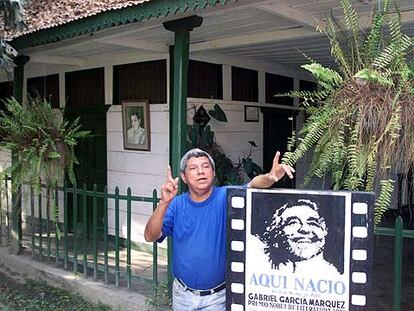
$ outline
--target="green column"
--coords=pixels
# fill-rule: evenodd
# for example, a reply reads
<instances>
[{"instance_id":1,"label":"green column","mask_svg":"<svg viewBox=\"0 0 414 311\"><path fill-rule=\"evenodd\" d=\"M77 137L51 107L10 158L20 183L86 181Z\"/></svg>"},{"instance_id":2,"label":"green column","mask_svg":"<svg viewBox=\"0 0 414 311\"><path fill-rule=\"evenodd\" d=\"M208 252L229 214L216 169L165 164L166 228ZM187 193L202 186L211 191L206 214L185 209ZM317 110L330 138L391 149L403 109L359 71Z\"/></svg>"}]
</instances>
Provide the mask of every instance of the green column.
<instances>
[{"instance_id":1,"label":"green column","mask_svg":"<svg viewBox=\"0 0 414 311\"><path fill-rule=\"evenodd\" d=\"M18 55L14 60L14 62L16 66L14 70L13 92L13 96L17 101L21 103L23 99L23 94L24 72L24 65L29 61L30 57L23 55Z\"/></svg>"},{"instance_id":2,"label":"green column","mask_svg":"<svg viewBox=\"0 0 414 311\"><path fill-rule=\"evenodd\" d=\"M175 32L174 47L170 49L170 140L170 160L173 177L179 176L179 161L186 148L187 104L187 91L189 51L190 32L195 28L200 26L202 22L202 18L198 16L192 16L163 23L165 29ZM170 238L168 241L168 275L170 282L172 279L172 242ZM182 183L180 183L179 194L182 190Z\"/></svg>"},{"instance_id":3,"label":"green column","mask_svg":"<svg viewBox=\"0 0 414 311\"><path fill-rule=\"evenodd\" d=\"M11 249L14 254L19 254L21 250L22 234L22 229L21 225L22 223L21 202L21 198L19 194L12 196L12 232ZM13 60L16 66L14 70L13 92L13 96L18 102L22 103L23 97L24 70L24 66L29 60L29 56L19 55ZM12 161L16 161L15 155L12 155Z\"/></svg>"}]
</instances>

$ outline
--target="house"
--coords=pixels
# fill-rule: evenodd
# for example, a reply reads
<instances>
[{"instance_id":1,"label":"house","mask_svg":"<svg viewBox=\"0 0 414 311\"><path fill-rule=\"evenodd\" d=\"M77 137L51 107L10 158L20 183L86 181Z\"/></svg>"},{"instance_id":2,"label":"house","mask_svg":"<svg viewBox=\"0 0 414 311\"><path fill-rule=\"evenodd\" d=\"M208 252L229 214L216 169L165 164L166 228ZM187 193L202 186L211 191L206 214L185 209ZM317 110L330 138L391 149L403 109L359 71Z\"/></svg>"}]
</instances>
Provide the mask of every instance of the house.
<instances>
[{"instance_id":1,"label":"house","mask_svg":"<svg viewBox=\"0 0 414 311\"><path fill-rule=\"evenodd\" d=\"M316 18L322 21L328 15L340 16L340 1L265 0L169 0L91 0L31 1L27 10L27 30L14 36L11 43L19 52L14 78L14 89L16 94L39 94L49 99L55 108L64 108L68 119L80 116L85 129L93 130L95 137L79 146L80 165L77 171L78 183L96 183L101 188L105 185L112 191L117 185L122 193L130 186L134 195L150 196L154 187L159 189L165 178L167 164L172 163L174 176L178 173L178 160L185 147L185 123L192 123L193 114L201 105L209 111L216 103L226 112L229 122L225 123L212 119L209 124L216 134L217 142L231 159L236 162L250 151L249 140L258 144L252 155L253 160L267 170L276 150L285 151L288 137L303 123L304 114L297 110L298 101L273 95L287 91L311 89L315 87L309 75L299 67L307 60L303 53L323 64L333 64L327 39L316 30ZM130 121L122 116L122 102L147 100L149 104L148 118L141 121L147 130L149 142L148 150L133 150L124 148L123 124ZM150 204L136 203L133 207L133 240L142 244L144 224L152 211ZM414 30L414 3L404 0L399 2L403 18L409 32ZM371 1L353 1L362 19L369 20ZM302 180L309 158L297 164L296 184ZM4 74L0 86L0 96L11 94L11 85ZM125 224L125 211L121 215L121 223Z\"/></svg>"}]
</instances>

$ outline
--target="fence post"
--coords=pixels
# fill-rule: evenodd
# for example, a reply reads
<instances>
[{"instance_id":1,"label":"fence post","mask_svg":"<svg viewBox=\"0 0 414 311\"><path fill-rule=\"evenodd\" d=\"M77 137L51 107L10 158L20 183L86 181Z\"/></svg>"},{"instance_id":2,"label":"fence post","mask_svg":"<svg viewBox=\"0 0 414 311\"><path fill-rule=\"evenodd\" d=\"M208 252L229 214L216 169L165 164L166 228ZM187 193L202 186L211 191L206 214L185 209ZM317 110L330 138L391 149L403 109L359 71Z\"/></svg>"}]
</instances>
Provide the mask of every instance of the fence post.
<instances>
[{"instance_id":1,"label":"fence post","mask_svg":"<svg viewBox=\"0 0 414 311\"><path fill-rule=\"evenodd\" d=\"M403 229L403 221L400 215L395 222L395 226L394 249L394 280L393 303L393 311L401 311L401 293L402 287L401 289L402 258L403 236L402 237Z\"/></svg>"},{"instance_id":2,"label":"fence post","mask_svg":"<svg viewBox=\"0 0 414 311\"><path fill-rule=\"evenodd\" d=\"M97 280L98 268L98 256L97 235L98 235L97 230L97 217L98 219L97 212L97 185L96 182L93 186L93 251L94 271L94 280Z\"/></svg>"},{"instance_id":3,"label":"fence post","mask_svg":"<svg viewBox=\"0 0 414 311\"><path fill-rule=\"evenodd\" d=\"M83 272L85 279L87 276L87 187L86 183L83 183L82 204L82 216L83 226L82 233L83 233L82 238L83 248L82 246L83 254Z\"/></svg>"},{"instance_id":4,"label":"fence post","mask_svg":"<svg viewBox=\"0 0 414 311\"><path fill-rule=\"evenodd\" d=\"M42 203L42 195L41 190L40 193L38 195L38 215L39 233L39 252L40 260L43 261L43 226Z\"/></svg>"},{"instance_id":5,"label":"fence post","mask_svg":"<svg viewBox=\"0 0 414 311\"><path fill-rule=\"evenodd\" d=\"M131 189L129 186L127 189L127 288L131 290Z\"/></svg>"},{"instance_id":6,"label":"fence post","mask_svg":"<svg viewBox=\"0 0 414 311\"><path fill-rule=\"evenodd\" d=\"M77 237L78 217L78 209L77 202L78 204L77 191L77 187L75 183L73 186L73 238L73 257L74 255L73 272L77 274L78 264L78 254Z\"/></svg>"},{"instance_id":7,"label":"fence post","mask_svg":"<svg viewBox=\"0 0 414 311\"><path fill-rule=\"evenodd\" d=\"M119 254L119 189L117 186L115 189L115 284L117 288L119 287L120 275Z\"/></svg>"},{"instance_id":8,"label":"fence post","mask_svg":"<svg viewBox=\"0 0 414 311\"><path fill-rule=\"evenodd\" d=\"M50 264L51 258L51 241L50 237L51 233L51 219L50 215L51 211L51 188L48 184L46 187L46 226L47 246L47 262L49 262Z\"/></svg>"},{"instance_id":9,"label":"fence post","mask_svg":"<svg viewBox=\"0 0 414 311\"><path fill-rule=\"evenodd\" d=\"M30 186L30 198L31 198L30 202L31 220L31 257L34 258L35 258L35 220L34 205L35 195L33 186Z\"/></svg>"},{"instance_id":10,"label":"fence post","mask_svg":"<svg viewBox=\"0 0 414 311\"><path fill-rule=\"evenodd\" d=\"M68 198L67 183L65 178L64 180L63 193L64 199L63 197L64 205L64 268L68 270Z\"/></svg>"},{"instance_id":11,"label":"fence post","mask_svg":"<svg viewBox=\"0 0 414 311\"><path fill-rule=\"evenodd\" d=\"M22 214L21 197L21 193L22 189L20 186L19 189L12 197L12 220L11 235L12 239L10 244L12 252L17 255L20 254L22 246Z\"/></svg>"},{"instance_id":12,"label":"fence post","mask_svg":"<svg viewBox=\"0 0 414 311\"><path fill-rule=\"evenodd\" d=\"M104 188L104 196L103 200L104 208L104 279L107 284L109 282L109 278L108 276L109 272L108 261L108 189L106 185Z\"/></svg>"},{"instance_id":13,"label":"fence post","mask_svg":"<svg viewBox=\"0 0 414 311\"><path fill-rule=\"evenodd\" d=\"M60 262L60 258L59 249L60 245L59 241L60 237L60 233L61 228L59 220L59 197L58 186L56 183L54 193L55 191L54 200L54 206L53 210L54 210L53 216L55 223L55 262L57 267L58 267Z\"/></svg>"},{"instance_id":14,"label":"fence post","mask_svg":"<svg viewBox=\"0 0 414 311\"><path fill-rule=\"evenodd\" d=\"M7 236L6 245L9 245L10 241L10 219L9 200L9 186L8 188L9 182L7 178L5 178L5 187L6 205L6 224Z\"/></svg>"},{"instance_id":15,"label":"fence post","mask_svg":"<svg viewBox=\"0 0 414 311\"><path fill-rule=\"evenodd\" d=\"M157 242L153 242L153 277L154 293L155 298L157 293L158 277L158 249ZM157 190L155 189L153 189L152 201L153 205L153 210L154 212L157 207Z\"/></svg>"}]
</instances>

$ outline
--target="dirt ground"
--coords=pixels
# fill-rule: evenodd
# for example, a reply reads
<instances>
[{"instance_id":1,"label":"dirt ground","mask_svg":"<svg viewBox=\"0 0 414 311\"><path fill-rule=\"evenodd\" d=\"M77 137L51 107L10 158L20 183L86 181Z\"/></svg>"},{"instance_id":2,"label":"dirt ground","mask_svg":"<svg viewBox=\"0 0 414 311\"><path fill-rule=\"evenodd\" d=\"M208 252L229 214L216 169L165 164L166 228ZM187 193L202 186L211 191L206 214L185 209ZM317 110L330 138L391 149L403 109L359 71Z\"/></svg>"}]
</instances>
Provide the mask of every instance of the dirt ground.
<instances>
[{"instance_id":1,"label":"dirt ground","mask_svg":"<svg viewBox=\"0 0 414 311\"><path fill-rule=\"evenodd\" d=\"M0 270L0 311L30 311L41 311L74 310L94 311L111 310L108 306L101 304L92 304L82 299L79 295L66 290L49 286L45 283L32 280L26 280L16 275L12 275L4 271Z\"/></svg>"}]
</instances>

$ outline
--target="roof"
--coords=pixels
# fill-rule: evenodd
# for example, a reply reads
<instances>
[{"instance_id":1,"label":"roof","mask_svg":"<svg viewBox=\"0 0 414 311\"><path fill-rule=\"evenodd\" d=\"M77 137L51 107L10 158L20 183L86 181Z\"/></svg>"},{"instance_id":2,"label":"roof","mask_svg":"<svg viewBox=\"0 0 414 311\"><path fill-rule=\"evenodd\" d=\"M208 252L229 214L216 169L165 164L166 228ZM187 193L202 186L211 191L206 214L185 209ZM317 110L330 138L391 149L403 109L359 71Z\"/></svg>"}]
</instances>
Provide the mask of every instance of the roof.
<instances>
[{"instance_id":1,"label":"roof","mask_svg":"<svg viewBox=\"0 0 414 311\"><path fill-rule=\"evenodd\" d=\"M152 0L30 0L25 7L25 17L27 28L25 31L15 34L15 36L19 36L25 34L34 32L42 29L46 29L78 20L104 12L114 10L120 9L141 4L145 2L149 2Z\"/></svg>"},{"instance_id":2,"label":"roof","mask_svg":"<svg viewBox=\"0 0 414 311\"><path fill-rule=\"evenodd\" d=\"M26 10L26 21L28 28L28 32L32 32L41 29L49 28L101 13L106 11L119 9L140 4L151 1L152 0L32 0Z\"/></svg>"},{"instance_id":3,"label":"roof","mask_svg":"<svg viewBox=\"0 0 414 311\"><path fill-rule=\"evenodd\" d=\"M207 7L213 7L219 4L223 5L232 1L236 2L239 0L29 0L26 11L26 18L28 29L22 33L18 33L11 37L13 40L12 45L19 49L28 47L41 45L96 32L97 31L120 25L144 21L149 19L168 16L186 12L192 10L203 9Z\"/></svg>"}]
</instances>

